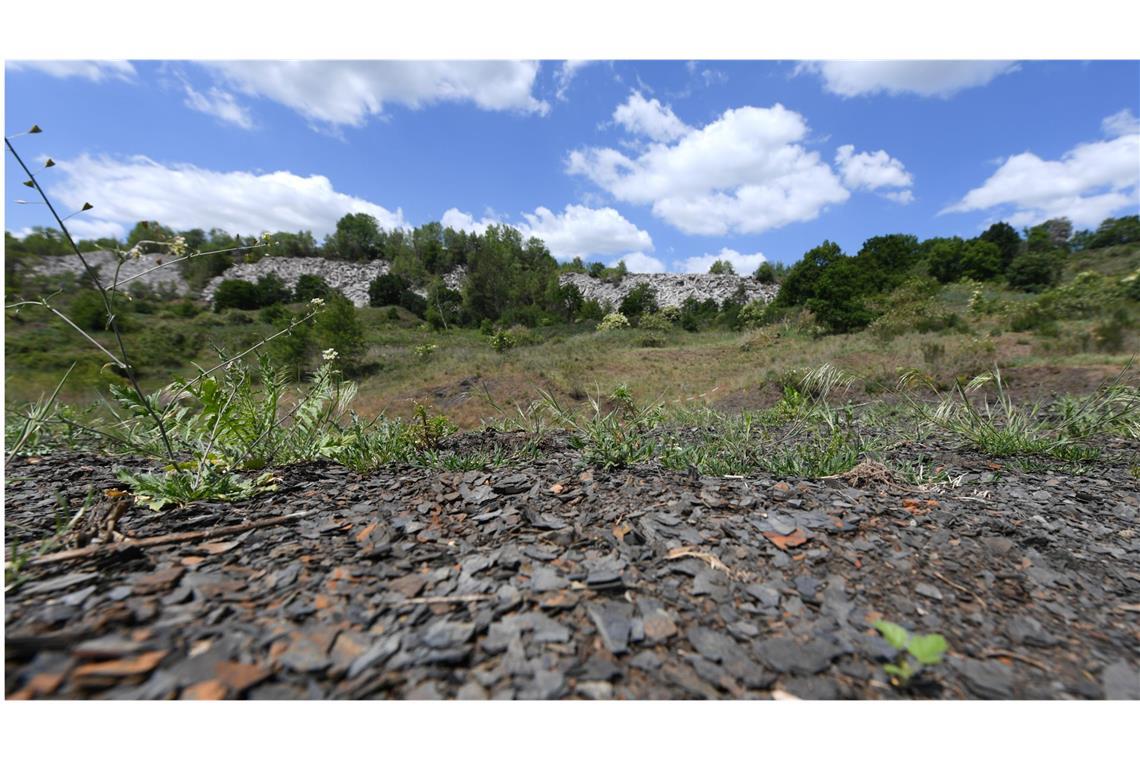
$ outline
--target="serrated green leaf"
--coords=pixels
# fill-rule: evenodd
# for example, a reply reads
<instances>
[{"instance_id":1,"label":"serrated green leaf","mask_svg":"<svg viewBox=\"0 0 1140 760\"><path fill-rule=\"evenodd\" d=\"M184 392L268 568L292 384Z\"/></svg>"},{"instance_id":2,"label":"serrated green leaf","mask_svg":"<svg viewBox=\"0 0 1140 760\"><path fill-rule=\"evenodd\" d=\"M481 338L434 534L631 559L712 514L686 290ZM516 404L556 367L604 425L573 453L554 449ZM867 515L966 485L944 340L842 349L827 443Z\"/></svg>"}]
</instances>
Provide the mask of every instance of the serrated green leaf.
<instances>
[{"instance_id":1,"label":"serrated green leaf","mask_svg":"<svg viewBox=\"0 0 1140 760\"><path fill-rule=\"evenodd\" d=\"M882 620L879 620L874 623L875 628L892 647L901 650L906 648L909 636L908 632L899 625Z\"/></svg>"},{"instance_id":2,"label":"serrated green leaf","mask_svg":"<svg viewBox=\"0 0 1140 760\"><path fill-rule=\"evenodd\" d=\"M915 636L911 638L906 647L909 653L919 662L924 665L934 665L941 661L943 654L949 649L945 638L937 633L920 636Z\"/></svg>"}]
</instances>

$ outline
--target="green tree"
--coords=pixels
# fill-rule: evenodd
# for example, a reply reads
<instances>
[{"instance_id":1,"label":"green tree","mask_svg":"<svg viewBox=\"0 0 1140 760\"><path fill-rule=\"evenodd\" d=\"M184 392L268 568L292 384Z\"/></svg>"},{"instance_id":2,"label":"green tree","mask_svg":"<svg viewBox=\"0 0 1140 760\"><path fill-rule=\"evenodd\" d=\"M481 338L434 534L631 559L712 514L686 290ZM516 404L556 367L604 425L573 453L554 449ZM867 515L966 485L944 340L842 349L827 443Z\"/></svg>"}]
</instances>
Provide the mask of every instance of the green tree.
<instances>
[{"instance_id":1,"label":"green tree","mask_svg":"<svg viewBox=\"0 0 1140 760\"><path fill-rule=\"evenodd\" d=\"M408 282L401 276L390 273L385 273L372 280L369 286L369 302L371 307L380 307L400 304L401 295L409 288Z\"/></svg>"},{"instance_id":2,"label":"green tree","mask_svg":"<svg viewBox=\"0 0 1140 760\"><path fill-rule=\"evenodd\" d=\"M233 280L223 280L215 290L213 298L215 311L221 311L228 308L234 308L244 310L254 310L260 308L259 295L255 284L242 280L231 279Z\"/></svg>"},{"instance_id":3,"label":"green tree","mask_svg":"<svg viewBox=\"0 0 1140 760\"><path fill-rule=\"evenodd\" d=\"M258 306L263 307L278 303L285 303L291 300L292 293L279 276L273 273L269 273L259 277L255 285Z\"/></svg>"},{"instance_id":4,"label":"green tree","mask_svg":"<svg viewBox=\"0 0 1140 760\"><path fill-rule=\"evenodd\" d=\"M929 274L940 282L945 283L956 282L962 275L963 270L962 259L965 243L960 237L938 238L925 241L923 245L925 250Z\"/></svg>"},{"instance_id":5,"label":"green tree","mask_svg":"<svg viewBox=\"0 0 1140 760\"><path fill-rule=\"evenodd\" d=\"M655 288L647 282L641 282L632 288L621 300L618 311L636 326L643 314L650 314L658 311L657 292Z\"/></svg>"},{"instance_id":6,"label":"green tree","mask_svg":"<svg viewBox=\"0 0 1140 760\"><path fill-rule=\"evenodd\" d=\"M891 234L867 239L856 257L856 263L867 289L874 292L889 292L899 285L908 275L920 259L920 248L916 237L911 235Z\"/></svg>"},{"instance_id":7,"label":"green tree","mask_svg":"<svg viewBox=\"0 0 1140 760\"><path fill-rule=\"evenodd\" d=\"M366 348L363 329L352 302L338 292L334 290L324 307L314 320L313 335L315 343L320 350L332 349L336 351L335 366L347 375L355 374L359 370Z\"/></svg>"},{"instance_id":8,"label":"green tree","mask_svg":"<svg viewBox=\"0 0 1140 760\"><path fill-rule=\"evenodd\" d=\"M735 275L736 273L731 263L726 260L716 260L710 267L709 274L718 275Z\"/></svg>"},{"instance_id":9,"label":"green tree","mask_svg":"<svg viewBox=\"0 0 1140 760\"><path fill-rule=\"evenodd\" d=\"M816 297L817 284L824 271L835 262L845 258L842 251L838 245L829 241L825 242L804 254L803 258L792 267L785 278L775 301L779 307L785 307L804 304L810 299Z\"/></svg>"},{"instance_id":10,"label":"green tree","mask_svg":"<svg viewBox=\"0 0 1140 760\"><path fill-rule=\"evenodd\" d=\"M821 271L815 285L814 295L805 302L818 321L831 332L844 333L859 329L870 323L878 315L865 305L864 297L868 291L866 271L855 258L843 257L833 261Z\"/></svg>"},{"instance_id":11,"label":"green tree","mask_svg":"<svg viewBox=\"0 0 1140 760\"><path fill-rule=\"evenodd\" d=\"M365 213L349 213L338 220L335 232L326 242L326 253L333 257L351 261L369 261L383 257L383 235L375 218Z\"/></svg>"},{"instance_id":12,"label":"green tree","mask_svg":"<svg viewBox=\"0 0 1140 760\"><path fill-rule=\"evenodd\" d=\"M1000 252L1003 272L1020 252L1022 240L1015 228L1004 222L999 222L993 224L979 236L980 240L991 243L997 246Z\"/></svg>"},{"instance_id":13,"label":"green tree","mask_svg":"<svg viewBox=\"0 0 1140 760\"><path fill-rule=\"evenodd\" d=\"M771 262L765 261L759 265L753 274L753 278L760 283L769 284L776 284L776 269Z\"/></svg>"},{"instance_id":14,"label":"green tree","mask_svg":"<svg viewBox=\"0 0 1140 760\"><path fill-rule=\"evenodd\" d=\"M1029 292L1040 292L1049 288L1059 281L1063 268L1063 252L1056 249L1050 250L1028 250L1014 259L1007 273L1007 279L1010 286Z\"/></svg>"},{"instance_id":15,"label":"green tree","mask_svg":"<svg viewBox=\"0 0 1140 760\"><path fill-rule=\"evenodd\" d=\"M303 274L299 276L293 292L293 300L299 302L308 302L315 298L327 299L331 289L328 283L320 276L309 274Z\"/></svg>"},{"instance_id":16,"label":"green tree","mask_svg":"<svg viewBox=\"0 0 1140 760\"><path fill-rule=\"evenodd\" d=\"M978 281L992 280L1002 273L1003 269L1002 252L996 244L979 239L966 242L962 250L960 261L962 275Z\"/></svg>"}]
</instances>

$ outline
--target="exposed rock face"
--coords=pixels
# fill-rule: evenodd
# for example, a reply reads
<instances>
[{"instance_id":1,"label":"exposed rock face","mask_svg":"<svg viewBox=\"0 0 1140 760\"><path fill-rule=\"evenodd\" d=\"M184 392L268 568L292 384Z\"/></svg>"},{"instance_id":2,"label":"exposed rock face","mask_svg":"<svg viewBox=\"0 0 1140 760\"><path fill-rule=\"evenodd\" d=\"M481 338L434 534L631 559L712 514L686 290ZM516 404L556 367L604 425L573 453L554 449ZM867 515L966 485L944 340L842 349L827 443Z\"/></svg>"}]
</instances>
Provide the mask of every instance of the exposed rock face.
<instances>
[{"instance_id":1,"label":"exposed rock face","mask_svg":"<svg viewBox=\"0 0 1140 760\"><path fill-rule=\"evenodd\" d=\"M171 265L138 277L120 288L125 291L132 284L140 282L158 290L172 289L178 294L185 294L190 290L176 265ZM86 271L76 255L43 256L31 269L35 274L46 275L73 274L78 277ZM129 257L118 271L118 282L123 282L165 262L169 262L171 257L158 254L147 254L135 259ZM98 272L100 280L105 287L110 287L115 276L117 256L109 251L84 252L84 257Z\"/></svg>"},{"instance_id":2,"label":"exposed rock face","mask_svg":"<svg viewBox=\"0 0 1140 760\"><path fill-rule=\"evenodd\" d=\"M691 297L701 301L711 298L720 305L735 293L738 287L744 286L746 301L761 300L769 303L778 293L778 285L760 283L751 278L731 275L695 274L628 274L618 284L611 284L584 274L574 273L564 275L559 279L563 284L570 283L576 285L587 300L595 299L604 305L616 307L628 292L641 283L647 282L657 290L657 299L659 307L678 306Z\"/></svg>"},{"instance_id":3,"label":"exposed rock face","mask_svg":"<svg viewBox=\"0 0 1140 760\"><path fill-rule=\"evenodd\" d=\"M616 308L627 292L644 281L656 288L660 307L680 306L689 296L701 301L711 298L720 304L733 295L740 286L744 287L747 301L758 300L771 301L778 291L778 286L760 283L750 278L733 275L689 274L629 274L619 283L613 285L577 272L560 276L561 283L574 283L586 299L595 299L604 305ZM352 263L321 258L289 258L265 257L253 263L237 263L222 275L211 280L202 290L201 298L210 302L219 284L225 279L239 279L254 283L262 276L273 273L291 289L301 276L307 274L319 276L359 307L369 305L368 290L371 281L389 270L387 262ZM158 288L173 288L178 294L187 294L190 290L176 266L169 266L146 275L137 280ZM46 257L33 268L40 274L82 273L83 267L75 256ZM165 259L162 255L153 254L126 261L120 271L120 281L157 265ZM114 272L115 256L108 251L85 254L93 266L99 267L100 275L108 285ZM449 288L460 289L466 272L459 268L443 276Z\"/></svg>"},{"instance_id":4,"label":"exposed rock face","mask_svg":"<svg viewBox=\"0 0 1140 760\"><path fill-rule=\"evenodd\" d=\"M202 291L201 298L211 301L218 286L223 280L234 279L256 282L259 277L272 273L278 276L288 287L293 288L301 276L306 274L320 276L333 288L339 290L357 307L367 306L369 302L369 286L373 279L389 271L388 262L353 263L319 258L279 258L265 257L254 263L234 265L222 275L211 280ZM448 288L459 289L466 274L461 267L442 276ZM427 291L422 288L412 289L424 296Z\"/></svg>"},{"instance_id":5,"label":"exposed rock face","mask_svg":"<svg viewBox=\"0 0 1140 760\"><path fill-rule=\"evenodd\" d=\"M352 263L319 258L281 258L265 257L253 263L235 264L219 276L212 279L203 289L201 296L203 300L212 301L214 293L222 281L236 279L255 283L260 277L270 274L278 276L291 290L303 274L320 276L333 288L339 290L357 307L367 306L369 302L368 289L372 280L389 271L387 262Z\"/></svg>"}]
</instances>

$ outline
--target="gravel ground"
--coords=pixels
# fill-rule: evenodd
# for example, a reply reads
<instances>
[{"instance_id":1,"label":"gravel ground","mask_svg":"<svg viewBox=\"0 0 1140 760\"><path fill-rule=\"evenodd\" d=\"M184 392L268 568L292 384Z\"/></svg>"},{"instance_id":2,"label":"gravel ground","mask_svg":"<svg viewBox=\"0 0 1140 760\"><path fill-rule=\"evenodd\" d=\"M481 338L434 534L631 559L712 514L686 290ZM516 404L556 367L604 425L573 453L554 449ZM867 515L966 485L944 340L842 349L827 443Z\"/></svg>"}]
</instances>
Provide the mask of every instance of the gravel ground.
<instances>
[{"instance_id":1,"label":"gravel ground","mask_svg":"<svg viewBox=\"0 0 1140 760\"><path fill-rule=\"evenodd\" d=\"M877 479L703 478L647 465L610 472L578 466L576 453L557 440L545 445L540 462L489 471L442 473L394 465L363 476L324 462L284 468L277 491L244 504L198 504L161 514L128 509L118 527L130 539L212 530L216 534L40 565L29 563L5 598L6 696L13 698L488 699L728 699L745 698L1140 699L1140 491L1126 464L1104 464L1083 475L1011 472L1008 465L952 455L954 483L920 488ZM20 459L7 468L5 514L8 548L53 535L59 492L76 508L89 490L113 489L116 461L72 452ZM903 687L892 684L882 668L895 654L871 626L880 618L948 639L949 654ZM489 445L498 434L472 434L469 445ZM264 527L242 526L276 517L288 518Z\"/></svg>"}]
</instances>

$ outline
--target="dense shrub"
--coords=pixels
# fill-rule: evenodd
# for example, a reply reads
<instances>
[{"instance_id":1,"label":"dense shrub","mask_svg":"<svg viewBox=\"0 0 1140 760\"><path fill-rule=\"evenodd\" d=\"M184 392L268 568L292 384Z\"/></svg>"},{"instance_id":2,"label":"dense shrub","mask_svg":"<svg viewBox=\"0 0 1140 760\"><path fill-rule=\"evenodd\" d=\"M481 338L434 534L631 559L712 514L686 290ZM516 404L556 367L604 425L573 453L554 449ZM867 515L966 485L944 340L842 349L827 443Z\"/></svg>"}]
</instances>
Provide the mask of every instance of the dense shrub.
<instances>
[{"instance_id":1,"label":"dense shrub","mask_svg":"<svg viewBox=\"0 0 1140 760\"><path fill-rule=\"evenodd\" d=\"M597 326L597 331L611 331L630 328L630 323L624 314L615 312L605 316Z\"/></svg>"},{"instance_id":2,"label":"dense shrub","mask_svg":"<svg viewBox=\"0 0 1140 760\"><path fill-rule=\"evenodd\" d=\"M1042 292L1058 282L1063 270L1063 253L1057 250L1029 250L1017 256L1010 265L1007 274L1007 279L1010 286L1027 292Z\"/></svg>"},{"instance_id":3,"label":"dense shrub","mask_svg":"<svg viewBox=\"0 0 1140 760\"><path fill-rule=\"evenodd\" d=\"M716 260L710 267L709 274L718 275L735 275L736 273L734 268L730 262L725 260Z\"/></svg>"},{"instance_id":4,"label":"dense shrub","mask_svg":"<svg viewBox=\"0 0 1140 760\"><path fill-rule=\"evenodd\" d=\"M318 314L314 321L313 334L320 350L332 349L336 351L335 367L348 375L358 370L366 349L363 330L352 302L334 290L326 305Z\"/></svg>"},{"instance_id":5,"label":"dense shrub","mask_svg":"<svg viewBox=\"0 0 1140 760\"><path fill-rule=\"evenodd\" d=\"M78 292L72 300L69 311L69 316L78 327L88 331L98 331L107 329L107 313L103 299L97 291L84 289Z\"/></svg>"},{"instance_id":6,"label":"dense shrub","mask_svg":"<svg viewBox=\"0 0 1140 760\"><path fill-rule=\"evenodd\" d=\"M292 297L292 293L277 274L270 273L259 277L255 285L258 306L263 307L278 303L288 303Z\"/></svg>"},{"instance_id":7,"label":"dense shrub","mask_svg":"<svg viewBox=\"0 0 1140 760\"><path fill-rule=\"evenodd\" d=\"M624 297L619 306L618 311L632 323L636 325L643 314L651 314L658 311L657 292L655 288L647 282L642 282L631 289Z\"/></svg>"},{"instance_id":8,"label":"dense shrub","mask_svg":"<svg viewBox=\"0 0 1140 760\"><path fill-rule=\"evenodd\" d=\"M215 290L213 299L215 312L225 309L233 309L252 310L260 308L259 294L255 284L242 280L223 280Z\"/></svg>"},{"instance_id":9,"label":"dense shrub","mask_svg":"<svg viewBox=\"0 0 1140 760\"><path fill-rule=\"evenodd\" d=\"M380 307L392 305L400 305L401 297L410 285L406 280L398 275L387 273L379 276L371 281L368 292L370 307Z\"/></svg>"},{"instance_id":10,"label":"dense shrub","mask_svg":"<svg viewBox=\"0 0 1140 760\"><path fill-rule=\"evenodd\" d=\"M298 279L293 292L293 300L299 302L306 303L315 298L328 299L331 287L321 276L306 274L302 274Z\"/></svg>"}]
</instances>

